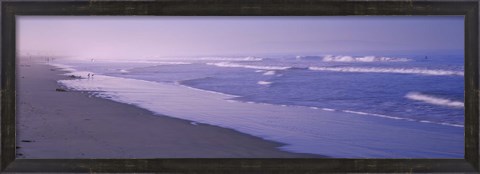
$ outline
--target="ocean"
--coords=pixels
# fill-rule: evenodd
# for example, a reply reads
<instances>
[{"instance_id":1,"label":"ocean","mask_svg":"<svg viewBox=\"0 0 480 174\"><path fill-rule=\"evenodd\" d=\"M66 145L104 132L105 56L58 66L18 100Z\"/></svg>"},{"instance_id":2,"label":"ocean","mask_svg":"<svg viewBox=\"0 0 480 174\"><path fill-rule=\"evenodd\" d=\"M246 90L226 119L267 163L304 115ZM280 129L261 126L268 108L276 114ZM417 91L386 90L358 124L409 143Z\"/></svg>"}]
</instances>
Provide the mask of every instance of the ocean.
<instances>
[{"instance_id":1,"label":"ocean","mask_svg":"<svg viewBox=\"0 0 480 174\"><path fill-rule=\"evenodd\" d=\"M72 71L69 75L80 75L84 79L74 79L60 80L60 84L74 90L87 91L92 95L138 106L160 114L192 121L192 125L207 124L228 128L285 144L281 149L294 152L319 154L333 157L390 158L417 158L434 157L463 158L464 96L464 54L426 54L392 55L376 56L354 55L313 55L247 56L184 57L158 58L138 58L127 60L85 58L81 59L57 59L49 64ZM87 74L96 74L90 78Z\"/></svg>"}]
</instances>

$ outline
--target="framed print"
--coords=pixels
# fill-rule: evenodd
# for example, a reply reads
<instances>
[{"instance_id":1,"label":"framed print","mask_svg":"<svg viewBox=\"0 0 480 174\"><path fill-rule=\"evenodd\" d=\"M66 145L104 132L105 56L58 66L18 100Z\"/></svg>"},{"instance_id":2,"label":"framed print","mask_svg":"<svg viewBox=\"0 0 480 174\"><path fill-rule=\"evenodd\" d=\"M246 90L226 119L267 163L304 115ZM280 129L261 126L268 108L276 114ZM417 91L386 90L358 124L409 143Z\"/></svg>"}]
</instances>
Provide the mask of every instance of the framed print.
<instances>
[{"instance_id":1,"label":"framed print","mask_svg":"<svg viewBox=\"0 0 480 174\"><path fill-rule=\"evenodd\" d=\"M30 1L2 1L2 41L1 170L7 172L191 172L195 173L264 172L308 173L313 172L478 172L478 1L385 1L190 1Z\"/></svg>"}]
</instances>

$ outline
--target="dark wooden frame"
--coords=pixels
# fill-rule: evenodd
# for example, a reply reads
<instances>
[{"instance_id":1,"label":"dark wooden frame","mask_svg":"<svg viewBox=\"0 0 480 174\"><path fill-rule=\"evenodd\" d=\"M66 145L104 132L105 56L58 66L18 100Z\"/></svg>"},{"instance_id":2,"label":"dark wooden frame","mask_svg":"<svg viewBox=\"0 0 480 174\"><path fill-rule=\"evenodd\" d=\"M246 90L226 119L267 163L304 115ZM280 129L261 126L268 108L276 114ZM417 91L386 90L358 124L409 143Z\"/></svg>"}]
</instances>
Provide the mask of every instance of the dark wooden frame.
<instances>
[{"instance_id":1,"label":"dark wooden frame","mask_svg":"<svg viewBox=\"0 0 480 174\"><path fill-rule=\"evenodd\" d=\"M160 172L219 173L227 172L236 173L306 173L329 172L479 172L479 74L478 43L479 1L330 1L308 0L162 0L160 1L32 1L1 1L2 28L1 77L1 118L0 171L5 172ZM15 139L16 132L15 121L15 58L16 54L15 15L156 15L179 16L300 16L389 15L460 15L465 16L465 159L67 159L15 159L16 150Z\"/></svg>"}]
</instances>

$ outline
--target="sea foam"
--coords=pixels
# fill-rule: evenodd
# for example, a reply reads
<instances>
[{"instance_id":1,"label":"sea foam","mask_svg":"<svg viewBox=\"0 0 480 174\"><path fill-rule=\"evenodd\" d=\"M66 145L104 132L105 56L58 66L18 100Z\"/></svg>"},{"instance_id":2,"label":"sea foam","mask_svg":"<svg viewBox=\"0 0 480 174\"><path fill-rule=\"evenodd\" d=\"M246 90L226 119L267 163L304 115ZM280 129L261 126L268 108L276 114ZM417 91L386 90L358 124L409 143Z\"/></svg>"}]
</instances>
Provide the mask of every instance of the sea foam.
<instances>
[{"instance_id":1,"label":"sea foam","mask_svg":"<svg viewBox=\"0 0 480 174\"><path fill-rule=\"evenodd\" d=\"M107 59L100 59L102 60L97 60L97 62L104 62L121 63L135 63L148 64L165 65L185 65L192 64L192 62L174 61L168 61L150 60L125 60Z\"/></svg>"},{"instance_id":2,"label":"sea foam","mask_svg":"<svg viewBox=\"0 0 480 174\"><path fill-rule=\"evenodd\" d=\"M366 67L309 67L308 69L315 71L324 71L345 72L349 72L370 73L388 73L409 74L431 75L438 76L464 76L464 72L460 71L453 71L445 70L431 69L409 68L388 68Z\"/></svg>"},{"instance_id":3,"label":"sea foam","mask_svg":"<svg viewBox=\"0 0 480 174\"><path fill-rule=\"evenodd\" d=\"M264 75L275 75L276 73L276 71L268 71L264 73L262 74Z\"/></svg>"},{"instance_id":4,"label":"sea foam","mask_svg":"<svg viewBox=\"0 0 480 174\"><path fill-rule=\"evenodd\" d=\"M410 92L404 96L407 98L413 100L421 101L427 103L436 105L452 107L457 108L464 108L464 102L459 101L455 101L448 99L438 97L430 95L423 94L418 92Z\"/></svg>"},{"instance_id":5,"label":"sea foam","mask_svg":"<svg viewBox=\"0 0 480 174\"><path fill-rule=\"evenodd\" d=\"M370 73L385 73L408 74L431 75L434 76L464 76L464 71L456 71L436 69L414 68L391 68L369 67L322 67L312 66L307 68L308 70L317 71L324 71L343 72L347 72ZM244 68L260 70L279 70L298 69L302 69L304 68L299 68L287 66L267 66L239 64L235 63L227 62L219 62L215 63L206 63L207 65L211 65L220 67L237 68ZM263 75L273 75L274 72L267 72Z\"/></svg>"},{"instance_id":6,"label":"sea foam","mask_svg":"<svg viewBox=\"0 0 480 174\"><path fill-rule=\"evenodd\" d=\"M272 82L264 81L258 81L257 84L262 85L268 85L272 84Z\"/></svg>"},{"instance_id":7,"label":"sea foam","mask_svg":"<svg viewBox=\"0 0 480 174\"><path fill-rule=\"evenodd\" d=\"M367 56L361 57L345 56L341 56L325 55L322 60L325 62L403 62L410 61L410 59L406 58L401 58L387 57Z\"/></svg>"},{"instance_id":8,"label":"sea foam","mask_svg":"<svg viewBox=\"0 0 480 174\"><path fill-rule=\"evenodd\" d=\"M227 62L219 62L217 63L205 63L208 65L212 65L220 67L240 68L256 69L261 70L285 70L290 68L292 67L286 66L268 66L250 65L246 65L233 63Z\"/></svg>"},{"instance_id":9,"label":"sea foam","mask_svg":"<svg viewBox=\"0 0 480 174\"><path fill-rule=\"evenodd\" d=\"M257 57L249 56L247 57L202 57L197 59L202 60L208 60L225 61L261 61L264 59Z\"/></svg>"}]
</instances>

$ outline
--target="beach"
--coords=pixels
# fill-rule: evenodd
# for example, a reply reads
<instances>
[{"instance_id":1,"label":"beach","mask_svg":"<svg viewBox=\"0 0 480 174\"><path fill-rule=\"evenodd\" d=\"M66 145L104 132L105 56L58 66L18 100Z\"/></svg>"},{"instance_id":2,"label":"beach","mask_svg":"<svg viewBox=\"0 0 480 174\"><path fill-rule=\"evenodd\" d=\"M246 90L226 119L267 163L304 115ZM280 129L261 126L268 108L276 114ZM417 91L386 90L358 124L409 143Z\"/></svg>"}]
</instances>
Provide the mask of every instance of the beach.
<instances>
[{"instance_id":1,"label":"beach","mask_svg":"<svg viewBox=\"0 0 480 174\"><path fill-rule=\"evenodd\" d=\"M43 63L21 60L17 66L17 158L24 158L178 158L260 158L325 157L320 155L294 153L283 151L278 148L284 144L267 140L230 129L198 123L157 114L139 107L92 96L87 92L83 92L71 90L61 91L55 89L66 89L56 81L71 78L62 74L67 72Z\"/></svg>"},{"instance_id":2,"label":"beach","mask_svg":"<svg viewBox=\"0 0 480 174\"><path fill-rule=\"evenodd\" d=\"M252 86L265 94L289 84L283 81L292 77L300 83L313 85L328 82L326 78L343 77L338 75L330 77L324 73L302 69L277 70L271 75L260 72L259 68L273 68L276 66L216 67L203 62L127 61L108 60L88 61L68 59L34 63L20 58L17 89L18 93L17 107L19 157L28 158L288 158L321 157L344 158L462 158L464 153L463 125L426 119L418 112L409 117L364 112L356 110L310 106L291 104L297 98L289 98L280 101L287 103L265 102L245 97L258 94L254 91L244 94L224 93L220 90L203 89L196 84L209 84L220 83L219 87L230 87L233 91L241 91ZM210 81L220 74L236 78L246 77L244 81L232 81L227 78L220 78L216 81ZM297 89L286 93L298 98L295 94L304 90L290 86L285 89ZM330 91L315 90L309 93L313 95L330 94ZM289 73L308 73L309 75L293 76ZM431 78L430 76L416 75L417 78ZM256 81L263 80L269 84L261 84ZM306 81L310 78L321 78L317 80ZM411 76L397 76L405 79ZM411 94L417 98L423 95ZM421 106L432 106L426 103ZM337 94L339 98L346 96Z\"/></svg>"},{"instance_id":3,"label":"beach","mask_svg":"<svg viewBox=\"0 0 480 174\"><path fill-rule=\"evenodd\" d=\"M466 74L464 43L464 21L463 17L433 18L377 18L294 18L204 17L115 18L65 17L20 17L18 21L16 60L17 64L16 107L18 158L311 158L436 158L463 159L465 155L466 112L469 106L465 96ZM386 26L396 30L405 26L410 26L392 34L391 29L381 29ZM432 43L420 38L435 38ZM439 32L429 32L432 28Z\"/></svg>"}]
</instances>

